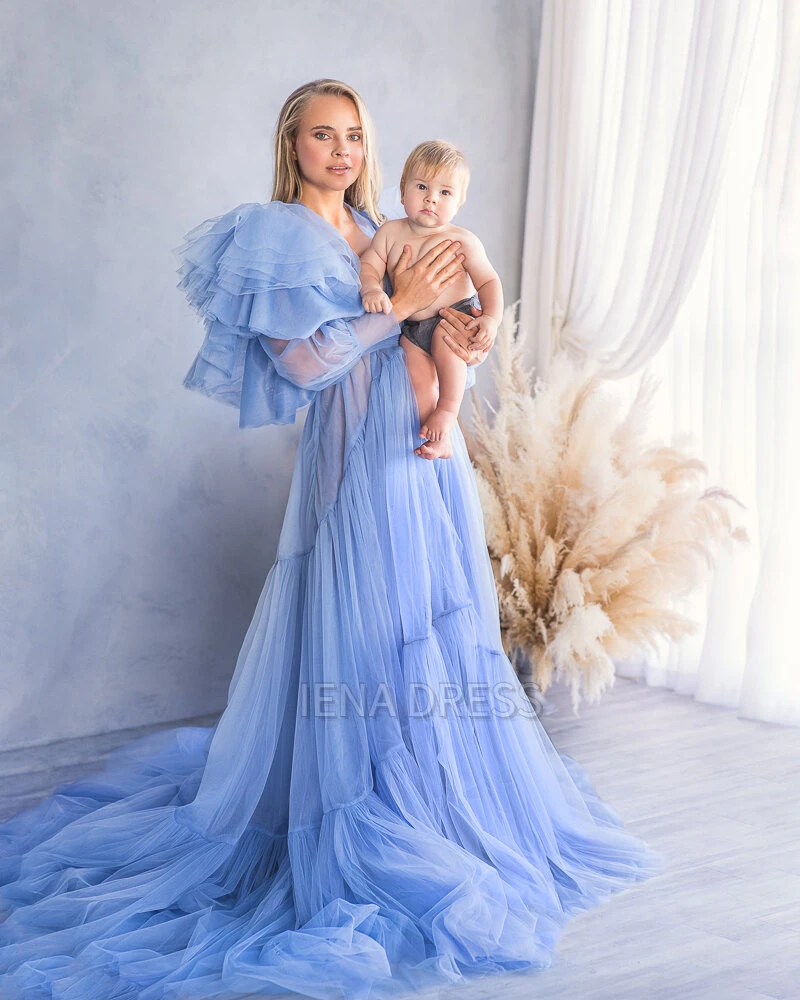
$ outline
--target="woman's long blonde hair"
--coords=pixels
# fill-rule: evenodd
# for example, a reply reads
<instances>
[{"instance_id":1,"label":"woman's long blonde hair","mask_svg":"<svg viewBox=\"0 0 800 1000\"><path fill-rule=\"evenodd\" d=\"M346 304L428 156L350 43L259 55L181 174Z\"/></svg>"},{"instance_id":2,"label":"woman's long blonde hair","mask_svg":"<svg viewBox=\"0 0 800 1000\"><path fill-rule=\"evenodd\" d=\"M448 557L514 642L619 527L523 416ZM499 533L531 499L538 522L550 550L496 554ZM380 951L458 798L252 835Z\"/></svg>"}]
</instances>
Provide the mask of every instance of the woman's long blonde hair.
<instances>
[{"instance_id":1,"label":"woman's long blonde hair","mask_svg":"<svg viewBox=\"0 0 800 1000\"><path fill-rule=\"evenodd\" d=\"M328 95L348 98L355 105L362 127L363 163L358 178L345 190L344 201L357 209L364 211L378 224L386 219L378 209L381 177L376 155L373 123L363 99L353 88L341 81L324 78L304 84L289 95L279 114L274 136L274 179L271 199L289 203L301 197L302 181L297 160L293 156L292 142L296 137L301 119L311 98L317 95Z\"/></svg>"}]
</instances>

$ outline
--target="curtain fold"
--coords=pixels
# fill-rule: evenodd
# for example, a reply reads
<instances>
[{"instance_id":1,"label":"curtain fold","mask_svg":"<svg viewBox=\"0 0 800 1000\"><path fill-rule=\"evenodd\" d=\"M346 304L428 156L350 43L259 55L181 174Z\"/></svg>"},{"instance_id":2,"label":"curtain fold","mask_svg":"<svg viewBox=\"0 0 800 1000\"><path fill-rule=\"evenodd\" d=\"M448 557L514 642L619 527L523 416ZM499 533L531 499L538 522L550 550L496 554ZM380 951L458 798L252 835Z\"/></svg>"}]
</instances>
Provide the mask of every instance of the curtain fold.
<instances>
[{"instance_id":1,"label":"curtain fold","mask_svg":"<svg viewBox=\"0 0 800 1000\"><path fill-rule=\"evenodd\" d=\"M746 507L731 512L748 530L752 544L722 551L707 586L674 606L701 623L698 635L618 666L618 673L674 688L704 701L736 707L743 717L800 725L800 665L791 632L800 593L792 572L800 557L800 540L792 501L800 494L797 437L800 432L800 360L795 329L800 312L800 215L797 190L800 173L800 4L795 0L621 3L613 1L561 3L544 0L522 279L521 324L529 333L538 375L545 377L550 357L558 348L597 358L623 404L631 400L644 365L662 379L648 436L691 447L708 466L708 482L729 489Z\"/></svg>"},{"instance_id":2,"label":"curtain fold","mask_svg":"<svg viewBox=\"0 0 800 1000\"><path fill-rule=\"evenodd\" d=\"M537 373L545 377L552 350L567 346L577 357L598 356L607 377L621 378L636 371L654 355L667 336L697 268L718 195L726 147L743 88L762 4L759 0L651 0L637 4L615 0L544 0L522 269L521 324L536 332Z\"/></svg>"}]
</instances>

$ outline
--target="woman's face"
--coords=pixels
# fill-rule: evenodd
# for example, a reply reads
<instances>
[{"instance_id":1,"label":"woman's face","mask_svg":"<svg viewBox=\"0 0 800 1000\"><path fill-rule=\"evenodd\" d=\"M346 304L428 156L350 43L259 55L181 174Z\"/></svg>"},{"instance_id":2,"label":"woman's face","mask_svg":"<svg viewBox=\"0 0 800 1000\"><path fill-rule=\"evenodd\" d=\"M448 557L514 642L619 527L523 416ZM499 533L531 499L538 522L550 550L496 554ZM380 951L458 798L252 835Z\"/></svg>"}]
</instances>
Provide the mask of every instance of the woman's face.
<instances>
[{"instance_id":1,"label":"woman's face","mask_svg":"<svg viewBox=\"0 0 800 1000\"><path fill-rule=\"evenodd\" d=\"M362 168L364 156L361 123L355 106L349 98L330 95L315 95L309 102L303 115L293 144L303 182L327 190L345 191L358 177Z\"/></svg>"}]
</instances>

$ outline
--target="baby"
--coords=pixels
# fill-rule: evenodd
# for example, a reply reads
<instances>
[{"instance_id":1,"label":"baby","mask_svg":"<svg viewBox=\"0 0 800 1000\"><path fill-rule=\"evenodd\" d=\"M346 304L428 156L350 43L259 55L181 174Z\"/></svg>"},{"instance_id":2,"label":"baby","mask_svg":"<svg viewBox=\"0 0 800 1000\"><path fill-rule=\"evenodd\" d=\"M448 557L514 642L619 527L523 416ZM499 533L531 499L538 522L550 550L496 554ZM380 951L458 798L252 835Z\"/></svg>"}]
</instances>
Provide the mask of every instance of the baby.
<instances>
[{"instance_id":1,"label":"baby","mask_svg":"<svg viewBox=\"0 0 800 1000\"><path fill-rule=\"evenodd\" d=\"M401 323L400 341L406 353L410 378L416 397L421 423L420 437L427 439L430 457L445 458L453 455L448 435L457 418L466 385L466 363L444 343L438 310L448 306L473 317L466 330L475 337L472 348L483 350L492 346L503 311L502 285L479 239L471 232L450 223L465 200L469 171L464 155L448 141L428 141L417 146L407 158L400 181L400 196L407 217L385 222L375 233L370 247L362 254L360 267L362 302L366 312L391 312L391 302L381 286L385 272L394 268L406 244L412 248L411 264L443 239L460 240L464 271L429 307L414 313ZM472 316L470 305L483 309L480 318Z\"/></svg>"}]
</instances>

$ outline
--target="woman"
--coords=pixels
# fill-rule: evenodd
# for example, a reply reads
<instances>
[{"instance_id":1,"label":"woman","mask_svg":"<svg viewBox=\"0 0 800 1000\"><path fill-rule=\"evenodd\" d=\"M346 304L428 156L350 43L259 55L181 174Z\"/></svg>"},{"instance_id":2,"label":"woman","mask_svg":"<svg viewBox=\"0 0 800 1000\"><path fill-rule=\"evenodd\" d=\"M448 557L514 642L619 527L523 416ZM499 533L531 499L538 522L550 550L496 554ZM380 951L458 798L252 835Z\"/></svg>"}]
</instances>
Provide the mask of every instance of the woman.
<instances>
[{"instance_id":1,"label":"woman","mask_svg":"<svg viewBox=\"0 0 800 1000\"><path fill-rule=\"evenodd\" d=\"M8 996L155 999L294 992L315 997L378 997L480 973L546 966L565 919L657 870L659 858L630 834L594 793L579 765L556 752L531 709L500 643L497 602L473 474L460 431L453 428L453 457L428 462L396 321L434 300L460 267L457 248L440 245L412 266L404 258L393 277L393 315L361 313L357 261L376 226L376 176L370 120L357 93L337 81L316 81L290 95L277 125L274 201L243 205L192 230L182 248L181 287L206 320L206 338L184 384L237 407L241 427L292 421L298 408L309 402L279 546L235 667L226 710L212 729L179 727L148 736L115 751L104 771L63 787L44 803L2 825L0 964ZM452 350L474 363L460 313L446 319ZM463 698L477 688L479 704Z\"/></svg>"}]
</instances>

